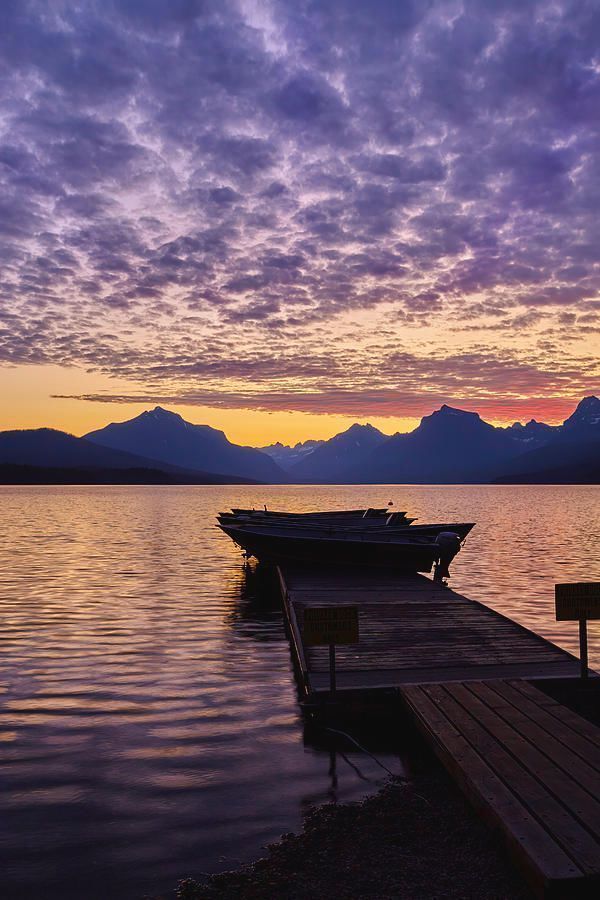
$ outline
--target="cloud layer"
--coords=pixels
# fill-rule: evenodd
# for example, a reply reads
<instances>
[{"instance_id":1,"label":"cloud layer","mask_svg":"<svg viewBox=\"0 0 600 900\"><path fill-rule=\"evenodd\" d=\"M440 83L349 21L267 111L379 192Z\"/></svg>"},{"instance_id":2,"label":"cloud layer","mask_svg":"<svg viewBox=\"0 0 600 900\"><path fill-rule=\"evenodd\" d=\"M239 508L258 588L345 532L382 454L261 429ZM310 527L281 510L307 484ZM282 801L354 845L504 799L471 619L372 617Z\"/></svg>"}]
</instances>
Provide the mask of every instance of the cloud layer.
<instances>
[{"instance_id":1,"label":"cloud layer","mask_svg":"<svg viewBox=\"0 0 600 900\"><path fill-rule=\"evenodd\" d=\"M177 0L4 0L0 8L0 266L0 363L59 363L115 375L138 386L136 397L168 397L206 404L359 413L372 401L378 414L410 415L420 398L486 401L509 413L527 398L573 398L598 386L600 247L597 239L600 192L600 8L596 2L428 2L424 0L296 0L292 2Z\"/></svg>"}]
</instances>

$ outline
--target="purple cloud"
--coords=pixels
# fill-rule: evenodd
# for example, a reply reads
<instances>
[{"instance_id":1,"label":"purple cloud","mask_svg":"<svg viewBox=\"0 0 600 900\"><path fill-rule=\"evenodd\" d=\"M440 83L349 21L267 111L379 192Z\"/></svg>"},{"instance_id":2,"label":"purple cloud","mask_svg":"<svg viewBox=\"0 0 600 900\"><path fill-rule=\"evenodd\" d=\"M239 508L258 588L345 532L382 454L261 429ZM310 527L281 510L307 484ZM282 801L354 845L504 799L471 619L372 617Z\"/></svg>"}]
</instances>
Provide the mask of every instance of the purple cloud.
<instances>
[{"instance_id":1,"label":"purple cloud","mask_svg":"<svg viewBox=\"0 0 600 900\"><path fill-rule=\"evenodd\" d=\"M70 5L54 0L6 0L0 7L0 186L0 363L67 363L135 380L143 392L163 387L165 396L195 396L197 378L229 380L232 396L243 396L236 356L253 342L278 359L279 371L263 364L264 395L291 379L277 397L316 396L313 377L331 381L319 409L347 408L347 394L365 397L364 375L371 330L378 334L377 359L393 359L405 329L438 328L432 351L442 368L462 359L453 381L434 366L446 400L480 388L477 366L465 365L477 333L486 359L503 361L498 381L486 362L490 391L511 382L504 394L576 391L595 388L600 370L581 349L578 364L562 360L559 342L593 337L598 327L600 170L598 159L600 80L600 8L591 0L518 2L357 0L276 0L265 7L226 0L86 0ZM393 364L369 374L376 391L398 395ZM289 347L294 358L319 358L319 376L283 364ZM518 336L517 369L505 359L510 329ZM182 362L190 358L211 360L207 370ZM212 383L199 396L222 396Z\"/></svg>"}]
</instances>

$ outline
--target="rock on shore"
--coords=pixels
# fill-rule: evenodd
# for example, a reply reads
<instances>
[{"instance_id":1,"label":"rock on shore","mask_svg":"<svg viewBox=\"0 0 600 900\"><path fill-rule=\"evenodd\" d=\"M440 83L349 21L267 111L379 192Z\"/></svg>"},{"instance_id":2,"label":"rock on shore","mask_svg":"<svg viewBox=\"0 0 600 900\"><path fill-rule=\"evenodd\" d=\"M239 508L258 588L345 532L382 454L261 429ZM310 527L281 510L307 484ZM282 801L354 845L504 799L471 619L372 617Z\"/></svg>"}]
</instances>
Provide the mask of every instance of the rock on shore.
<instances>
[{"instance_id":1,"label":"rock on shore","mask_svg":"<svg viewBox=\"0 0 600 900\"><path fill-rule=\"evenodd\" d=\"M181 882L177 894L178 900L319 900L330 897L339 900L381 900L451 898L466 900L524 900L531 896L507 858L497 838L479 820L442 771L417 776L409 783L391 781L378 794L359 803L321 806L307 817L302 833L286 835L278 842L268 847L268 856L238 870L213 876L202 884L190 879Z\"/></svg>"}]
</instances>

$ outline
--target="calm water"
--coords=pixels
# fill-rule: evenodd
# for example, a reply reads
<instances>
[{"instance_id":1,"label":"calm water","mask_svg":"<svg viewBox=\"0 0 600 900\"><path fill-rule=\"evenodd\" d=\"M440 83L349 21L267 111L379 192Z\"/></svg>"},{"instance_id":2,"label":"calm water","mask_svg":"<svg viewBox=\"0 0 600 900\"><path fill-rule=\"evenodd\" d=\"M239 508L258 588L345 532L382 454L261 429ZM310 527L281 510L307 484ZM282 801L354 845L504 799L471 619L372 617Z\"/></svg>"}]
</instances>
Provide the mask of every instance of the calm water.
<instances>
[{"instance_id":1,"label":"calm water","mask_svg":"<svg viewBox=\"0 0 600 900\"><path fill-rule=\"evenodd\" d=\"M453 567L452 587L493 606L572 651L577 647L576 624L553 622L553 584L565 580L600 580L600 487L130 487L0 487L4 527L0 542L0 747L1 761L0 860L4 871L3 898L119 899L170 892L179 877L226 869L259 855L264 844L299 826L302 813L320 801L357 798L375 789L382 773L371 759L351 752L337 759L337 787L332 777L330 753L305 743L287 644L278 607L257 602L255 583L244 575L239 550L211 524L217 511L235 505L307 508L383 505L389 500L423 520L469 519L479 523ZM600 629L590 626L591 659L600 664ZM396 773L403 770L399 754L381 753L379 758Z\"/></svg>"}]
</instances>

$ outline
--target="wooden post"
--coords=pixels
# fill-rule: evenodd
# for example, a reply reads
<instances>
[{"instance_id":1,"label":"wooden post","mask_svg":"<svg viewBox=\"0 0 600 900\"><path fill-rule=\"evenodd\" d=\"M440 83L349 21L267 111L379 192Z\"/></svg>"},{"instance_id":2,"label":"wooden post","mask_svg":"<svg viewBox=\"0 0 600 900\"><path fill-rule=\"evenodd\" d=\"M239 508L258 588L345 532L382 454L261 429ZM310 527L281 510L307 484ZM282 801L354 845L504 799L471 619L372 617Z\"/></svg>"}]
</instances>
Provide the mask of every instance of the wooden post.
<instances>
[{"instance_id":1,"label":"wooden post","mask_svg":"<svg viewBox=\"0 0 600 900\"><path fill-rule=\"evenodd\" d=\"M335 672L336 661L335 644L330 642L329 647L329 654L330 676L330 691L333 697L336 692L336 670Z\"/></svg>"},{"instance_id":2,"label":"wooden post","mask_svg":"<svg viewBox=\"0 0 600 900\"><path fill-rule=\"evenodd\" d=\"M580 659L581 667L581 678L585 680L588 676L588 654L587 631L587 620L584 618L579 618Z\"/></svg>"},{"instance_id":3,"label":"wooden post","mask_svg":"<svg viewBox=\"0 0 600 900\"><path fill-rule=\"evenodd\" d=\"M580 659L580 673L581 679L589 678L588 659L587 620L600 620L600 582L579 582L577 583L555 584L555 604L557 621L579 621Z\"/></svg>"},{"instance_id":4,"label":"wooden post","mask_svg":"<svg viewBox=\"0 0 600 900\"><path fill-rule=\"evenodd\" d=\"M335 700L336 688L336 644L351 644L359 642L358 607L347 605L340 606L320 607L307 605L303 612L302 638L304 646L329 646L330 691L331 697Z\"/></svg>"}]
</instances>

